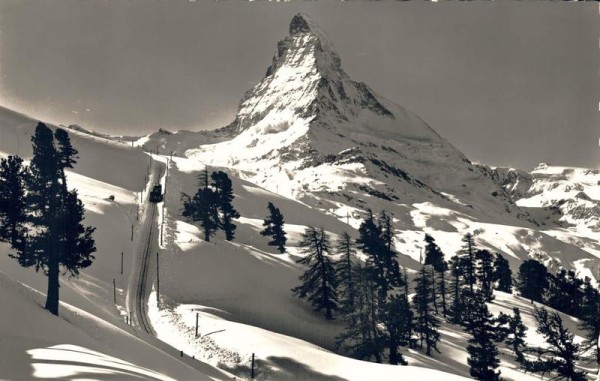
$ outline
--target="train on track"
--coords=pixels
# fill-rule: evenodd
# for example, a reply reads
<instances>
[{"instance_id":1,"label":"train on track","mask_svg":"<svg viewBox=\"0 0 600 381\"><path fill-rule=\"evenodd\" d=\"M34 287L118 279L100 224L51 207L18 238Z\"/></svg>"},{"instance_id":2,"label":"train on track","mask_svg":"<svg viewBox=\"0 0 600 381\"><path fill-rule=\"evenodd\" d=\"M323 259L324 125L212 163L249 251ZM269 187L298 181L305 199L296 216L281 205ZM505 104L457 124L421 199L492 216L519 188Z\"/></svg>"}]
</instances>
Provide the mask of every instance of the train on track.
<instances>
[{"instance_id":1,"label":"train on track","mask_svg":"<svg viewBox=\"0 0 600 381\"><path fill-rule=\"evenodd\" d=\"M163 201L162 186L161 184L155 184L151 192L150 193L149 198L150 202L154 203L158 203Z\"/></svg>"}]
</instances>

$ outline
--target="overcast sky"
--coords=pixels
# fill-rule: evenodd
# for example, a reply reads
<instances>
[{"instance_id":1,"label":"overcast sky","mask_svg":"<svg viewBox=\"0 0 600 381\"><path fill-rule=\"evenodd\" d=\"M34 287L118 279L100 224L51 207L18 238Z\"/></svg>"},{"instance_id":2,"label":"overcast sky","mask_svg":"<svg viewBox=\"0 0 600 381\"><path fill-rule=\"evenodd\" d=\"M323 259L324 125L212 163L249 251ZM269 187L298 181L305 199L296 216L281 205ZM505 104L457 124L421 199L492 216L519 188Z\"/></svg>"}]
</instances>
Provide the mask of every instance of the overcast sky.
<instances>
[{"instance_id":1,"label":"overcast sky","mask_svg":"<svg viewBox=\"0 0 600 381\"><path fill-rule=\"evenodd\" d=\"M530 169L539 162L598 167L599 156L599 17L597 4L542 2L460 2L440 3L414 2L296 2L283 4L197 1L32 1L0 0L0 104L42 119L65 124L76 123L95 130L116 134L145 133L161 128L198 130L220 127L231 122L242 94L262 79L276 49L276 42L285 37L291 17L299 11L307 13L327 32L339 54L346 72L354 79L367 83L373 90L417 113L443 136L474 161Z\"/></svg>"}]
</instances>

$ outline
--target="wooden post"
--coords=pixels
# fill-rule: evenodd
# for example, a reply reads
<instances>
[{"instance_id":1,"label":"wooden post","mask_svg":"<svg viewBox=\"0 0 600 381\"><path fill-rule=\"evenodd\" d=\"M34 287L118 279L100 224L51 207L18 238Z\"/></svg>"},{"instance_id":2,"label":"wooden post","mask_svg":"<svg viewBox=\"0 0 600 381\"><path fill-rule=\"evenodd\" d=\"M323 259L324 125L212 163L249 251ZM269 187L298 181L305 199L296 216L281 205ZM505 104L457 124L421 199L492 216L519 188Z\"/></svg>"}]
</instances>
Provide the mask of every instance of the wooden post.
<instances>
[{"instance_id":1,"label":"wooden post","mask_svg":"<svg viewBox=\"0 0 600 381\"><path fill-rule=\"evenodd\" d=\"M256 354L252 353L252 357L251 370L251 378L254 379L255 377L255 355Z\"/></svg>"},{"instance_id":2,"label":"wooden post","mask_svg":"<svg viewBox=\"0 0 600 381\"><path fill-rule=\"evenodd\" d=\"M159 302L160 283L159 272L159 254L160 253L156 252L156 269L157 275L156 273L157 285L156 291L157 297L157 306Z\"/></svg>"},{"instance_id":3,"label":"wooden post","mask_svg":"<svg viewBox=\"0 0 600 381\"><path fill-rule=\"evenodd\" d=\"M199 313L196 313L196 322L195 331L195 335L196 339L198 337L199 323Z\"/></svg>"},{"instance_id":4,"label":"wooden post","mask_svg":"<svg viewBox=\"0 0 600 381\"><path fill-rule=\"evenodd\" d=\"M117 302L116 293L116 281L113 277L113 294L114 304L118 303Z\"/></svg>"},{"instance_id":5,"label":"wooden post","mask_svg":"<svg viewBox=\"0 0 600 381\"><path fill-rule=\"evenodd\" d=\"M165 222L161 223L160 236L160 244L162 247L163 243L163 229L164 223Z\"/></svg>"},{"instance_id":6,"label":"wooden post","mask_svg":"<svg viewBox=\"0 0 600 381\"><path fill-rule=\"evenodd\" d=\"M164 195L166 195L167 184L169 168L169 159L167 159L166 169L165 178L165 186Z\"/></svg>"},{"instance_id":7,"label":"wooden post","mask_svg":"<svg viewBox=\"0 0 600 381\"><path fill-rule=\"evenodd\" d=\"M131 230L131 241L133 241L134 231L134 226L132 223Z\"/></svg>"},{"instance_id":8,"label":"wooden post","mask_svg":"<svg viewBox=\"0 0 600 381\"><path fill-rule=\"evenodd\" d=\"M122 251L121 256L121 272L119 273L123 274L124 257L124 254Z\"/></svg>"}]
</instances>

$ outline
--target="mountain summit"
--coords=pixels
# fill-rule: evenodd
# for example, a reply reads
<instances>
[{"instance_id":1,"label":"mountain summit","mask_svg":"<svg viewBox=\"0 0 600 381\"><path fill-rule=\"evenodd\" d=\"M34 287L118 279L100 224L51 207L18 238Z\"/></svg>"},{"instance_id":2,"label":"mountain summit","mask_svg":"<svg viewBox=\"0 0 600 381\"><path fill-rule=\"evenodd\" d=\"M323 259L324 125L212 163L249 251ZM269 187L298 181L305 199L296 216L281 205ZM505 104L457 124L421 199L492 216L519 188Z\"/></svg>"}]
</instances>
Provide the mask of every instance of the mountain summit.
<instances>
[{"instance_id":1,"label":"mountain summit","mask_svg":"<svg viewBox=\"0 0 600 381\"><path fill-rule=\"evenodd\" d=\"M363 209L373 207L379 200L409 203L428 201L447 203L460 208L480 208L483 213L492 215L511 214L513 219L520 212L504 191L461 153L441 137L420 118L402 107L378 95L365 84L351 79L343 70L340 58L326 34L306 15L296 14L290 23L288 35L277 44L277 50L263 80L243 96L235 120L227 127L206 135L205 143L186 151L185 155L210 165L237 169L241 176L266 188L297 199L318 203L323 207L339 207L339 202ZM328 203L320 196L326 194ZM178 146L191 145L178 142Z\"/></svg>"}]
</instances>

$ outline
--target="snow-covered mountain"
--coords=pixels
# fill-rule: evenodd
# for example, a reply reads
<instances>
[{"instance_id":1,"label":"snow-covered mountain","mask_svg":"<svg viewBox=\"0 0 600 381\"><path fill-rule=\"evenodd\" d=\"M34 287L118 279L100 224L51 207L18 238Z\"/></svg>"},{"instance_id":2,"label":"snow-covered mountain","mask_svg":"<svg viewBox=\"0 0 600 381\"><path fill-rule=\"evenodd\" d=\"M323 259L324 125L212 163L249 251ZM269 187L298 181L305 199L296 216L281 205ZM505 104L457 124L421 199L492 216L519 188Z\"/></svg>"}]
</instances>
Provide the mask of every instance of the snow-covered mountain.
<instances>
[{"instance_id":1,"label":"snow-covered mountain","mask_svg":"<svg viewBox=\"0 0 600 381\"><path fill-rule=\"evenodd\" d=\"M583 231L596 232L600 231L600 170L594 169L557 166L552 166L542 163L530 172L503 168L488 168L488 172L493 179L508 192L518 205L531 211L537 209L546 213L542 216L537 218L541 224L557 223L574 231L585 232Z\"/></svg>"},{"instance_id":2,"label":"snow-covered mountain","mask_svg":"<svg viewBox=\"0 0 600 381\"><path fill-rule=\"evenodd\" d=\"M237 170L240 176L268 189L341 214L340 203L362 209L379 209L378 202L382 200L397 203L433 201L488 219L512 221L524 215L505 193L462 154L413 113L378 95L365 84L351 79L344 71L339 57L325 33L306 15L298 14L292 19L287 36L278 43L276 52L263 80L243 96L235 121L218 131L167 135L158 133L144 140L146 148L172 150L211 166L226 167Z\"/></svg>"}]
</instances>

